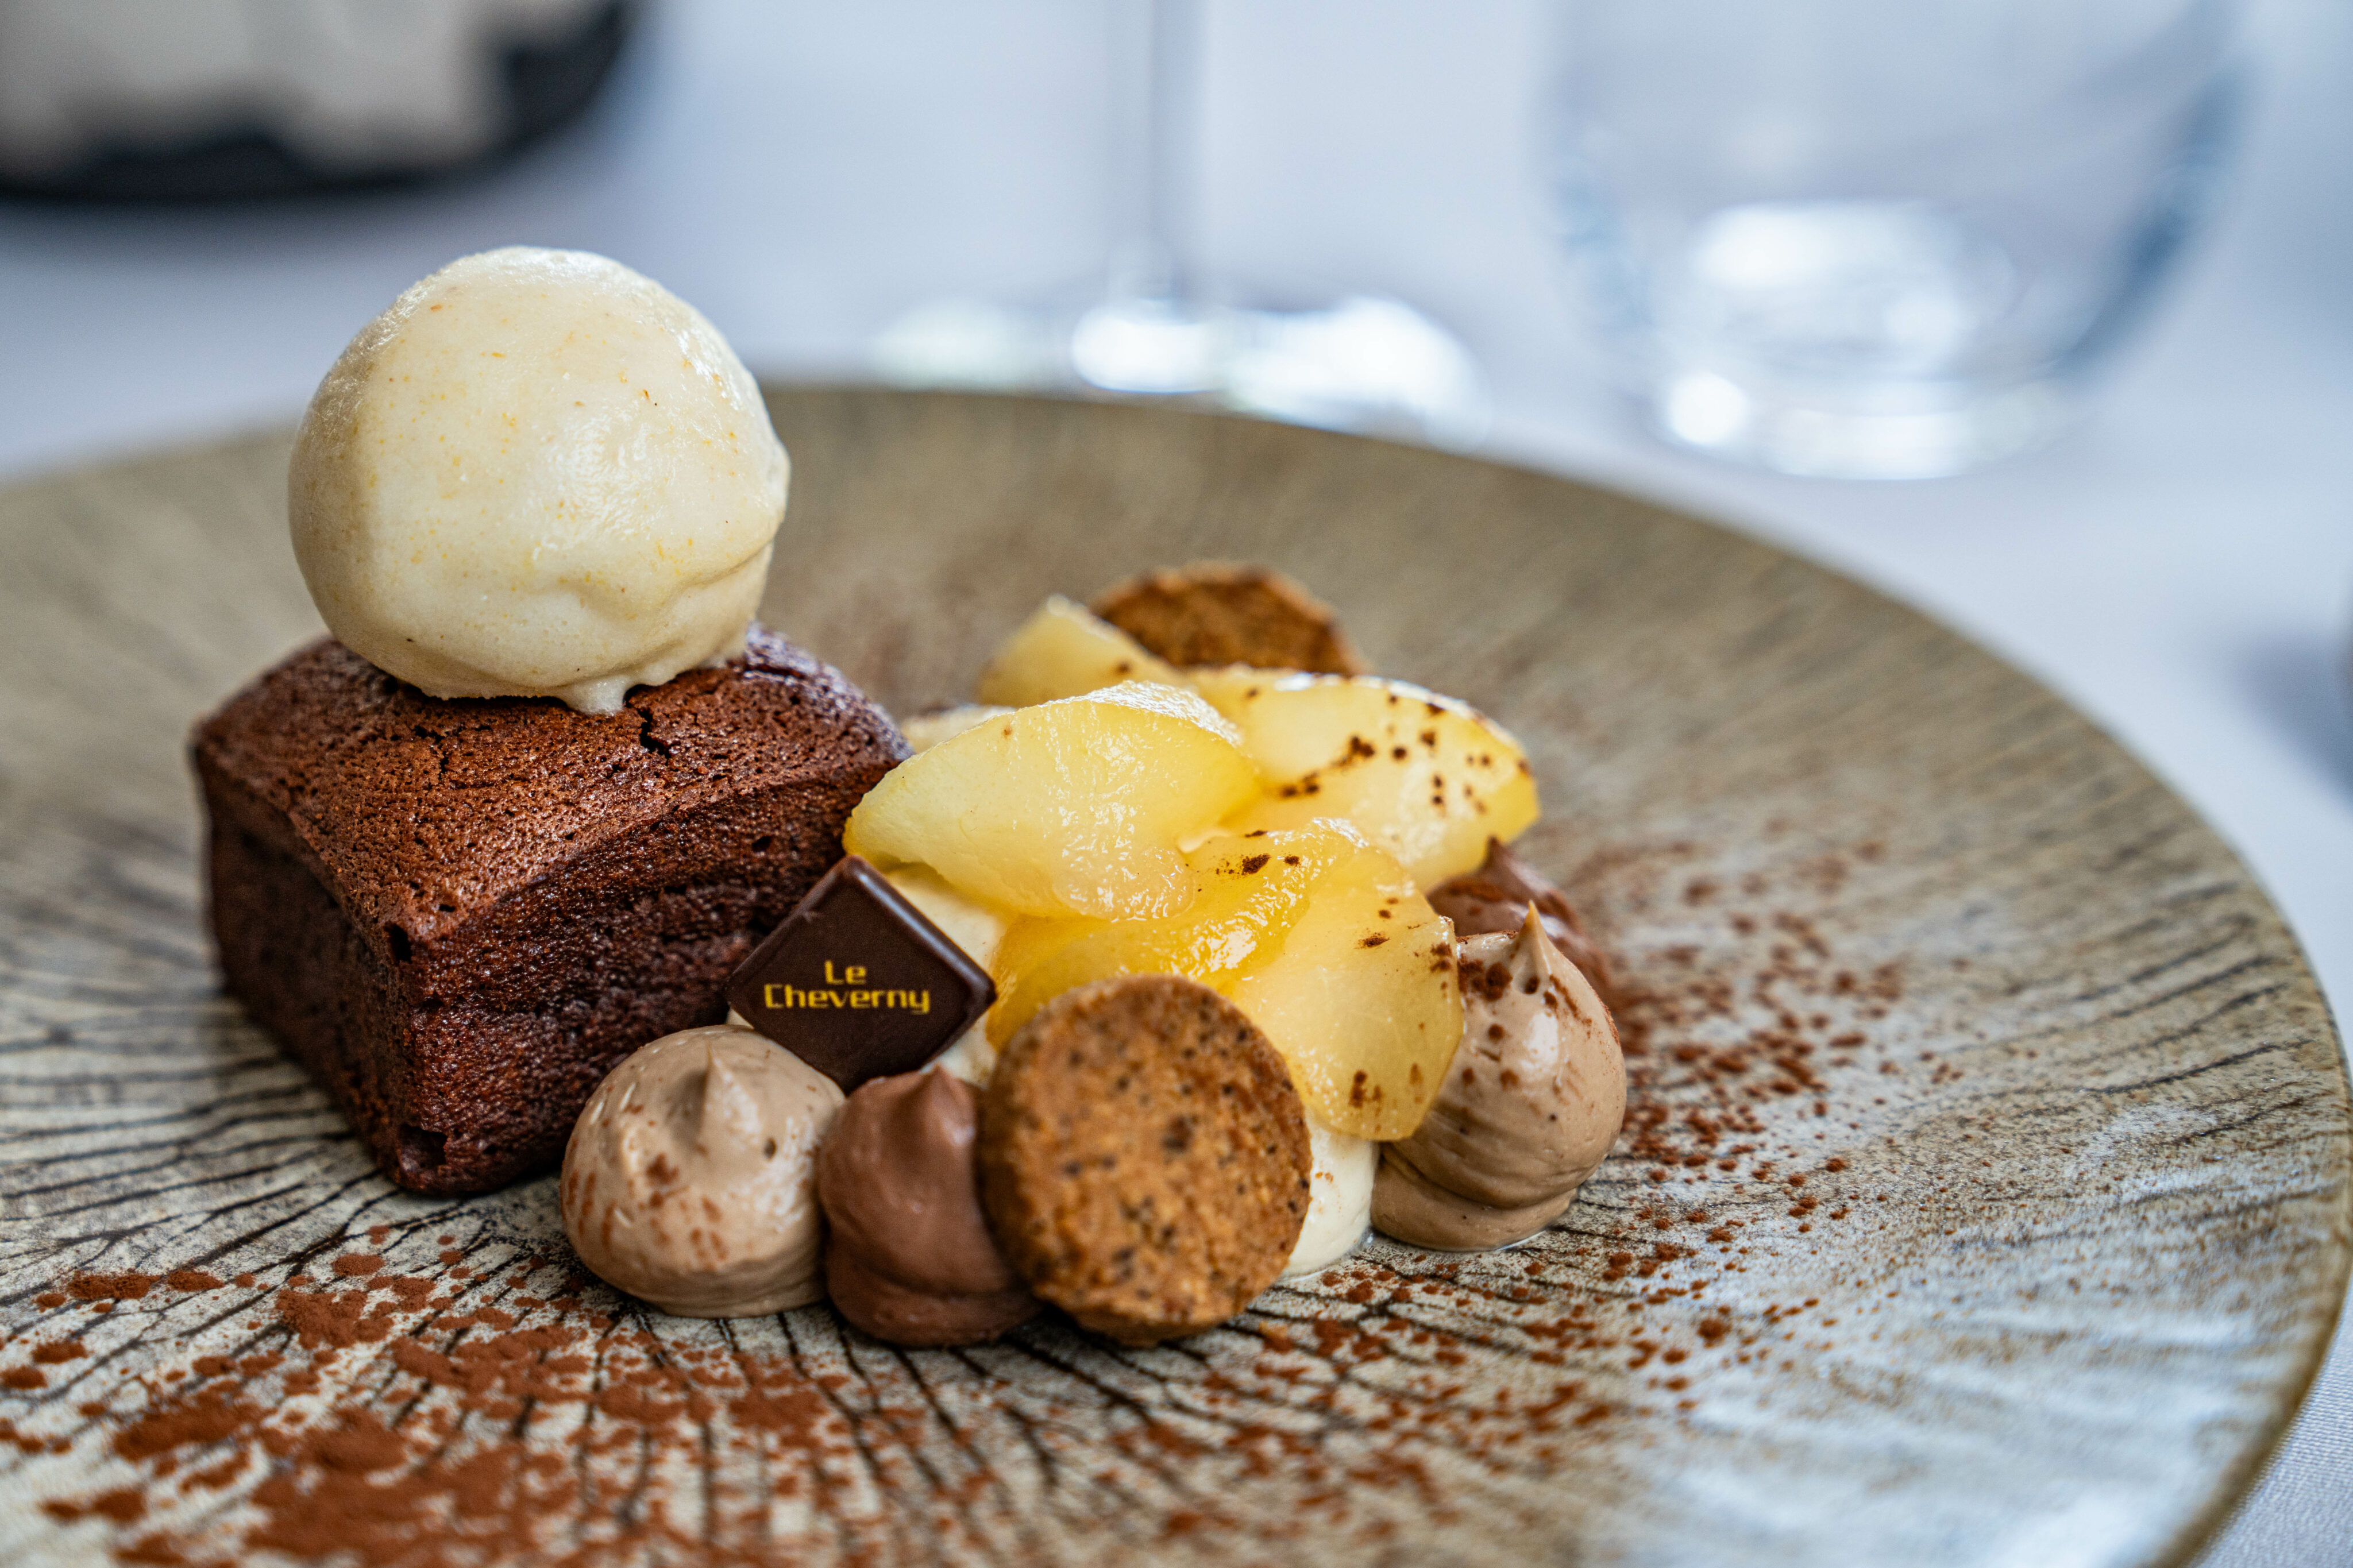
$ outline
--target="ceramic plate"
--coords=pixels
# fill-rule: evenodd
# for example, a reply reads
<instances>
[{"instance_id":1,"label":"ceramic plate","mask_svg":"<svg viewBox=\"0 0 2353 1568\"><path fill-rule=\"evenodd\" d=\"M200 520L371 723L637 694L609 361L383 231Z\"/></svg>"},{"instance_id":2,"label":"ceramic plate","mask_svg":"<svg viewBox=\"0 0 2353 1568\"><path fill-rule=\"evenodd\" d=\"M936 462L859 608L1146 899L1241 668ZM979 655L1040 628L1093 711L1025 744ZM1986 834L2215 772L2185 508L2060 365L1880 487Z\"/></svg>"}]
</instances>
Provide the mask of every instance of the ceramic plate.
<instances>
[{"instance_id":1,"label":"ceramic plate","mask_svg":"<svg viewBox=\"0 0 2353 1568\"><path fill-rule=\"evenodd\" d=\"M2242 866L2176 797L2050 693L1914 612L1723 529L1567 481L1419 450L1171 411L871 391L783 390L772 401L797 476L765 616L901 711L960 697L990 646L1050 591L1082 596L1143 566L1216 555L1278 563L1333 601L1375 667L1474 700L1528 743L1548 812L1523 849L1563 881L1628 978L1631 1111L1621 1147L1556 1226L1516 1250L1447 1257L1384 1243L1190 1341L1126 1352L1047 1321L975 1351L901 1352L863 1339L822 1308L722 1325L653 1316L577 1273L546 1180L459 1203L402 1194L378 1179L322 1097L216 993L200 919L199 824L182 747L191 721L318 627L283 537L284 435L106 467L0 495L0 1556L11 1562L261 1563L344 1554L378 1564L976 1561L2130 1565L2182 1561L2250 1480L2311 1377L2348 1277L2348 1092L2337 1037L2295 943Z\"/></svg>"}]
</instances>

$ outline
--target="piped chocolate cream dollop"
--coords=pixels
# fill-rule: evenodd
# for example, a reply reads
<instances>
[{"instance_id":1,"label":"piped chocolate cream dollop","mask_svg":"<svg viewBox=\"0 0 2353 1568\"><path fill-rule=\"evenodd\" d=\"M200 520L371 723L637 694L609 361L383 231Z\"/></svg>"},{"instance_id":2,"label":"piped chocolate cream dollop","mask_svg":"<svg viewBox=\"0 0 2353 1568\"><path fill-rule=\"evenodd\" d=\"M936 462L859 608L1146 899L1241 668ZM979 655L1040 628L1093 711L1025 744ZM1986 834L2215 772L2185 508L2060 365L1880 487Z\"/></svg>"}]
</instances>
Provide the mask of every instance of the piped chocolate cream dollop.
<instances>
[{"instance_id":1,"label":"piped chocolate cream dollop","mask_svg":"<svg viewBox=\"0 0 2353 1568\"><path fill-rule=\"evenodd\" d=\"M911 1346L970 1344L996 1338L1041 1310L994 1244L981 1206L975 1152L979 1100L974 1089L948 1072L936 1068L870 1080L849 1098L817 1160L818 1192L828 1226L825 1258L827 1287L836 1307L849 1321L884 1342Z\"/></svg>"},{"instance_id":2,"label":"piped chocolate cream dollop","mask_svg":"<svg viewBox=\"0 0 2353 1568\"><path fill-rule=\"evenodd\" d=\"M1537 909L1530 905L1516 933L1476 934L1459 944L1466 1031L1436 1100L1411 1137L1386 1145L1374 1192L1373 1223L1384 1233L1409 1243L1444 1249L1472 1250L1507 1245L1538 1231L1568 1206L1579 1186L1607 1155L1624 1120L1626 1075L1614 1028L1592 985L1551 940Z\"/></svg>"},{"instance_id":3,"label":"piped chocolate cream dollop","mask_svg":"<svg viewBox=\"0 0 2353 1568\"><path fill-rule=\"evenodd\" d=\"M1588 935L1566 896L1548 879L1512 853L1501 841L1490 838L1486 861L1478 868L1440 884L1427 894L1431 908L1452 921L1458 937L1518 932L1530 904L1535 908L1546 934L1570 962L1579 967L1605 1005L1614 1011L1619 1002L1607 957Z\"/></svg>"},{"instance_id":4,"label":"piped chocolate cream dollop","mask_svg":"<svg viewBox=\"0 0 2353 1568\"><path fill-rule=\"evenodd\" d=\"M705 1318L764 1315L818 1300L819 1228L811 1162L844 1098L835 1083L748 1028L709 1026L673 1033L641 1047L609 1072L582 1111L566 1149L559 1193L565 1227L584 1264L601 1278L674 1315Z\"/></svg>"}]
</instances>

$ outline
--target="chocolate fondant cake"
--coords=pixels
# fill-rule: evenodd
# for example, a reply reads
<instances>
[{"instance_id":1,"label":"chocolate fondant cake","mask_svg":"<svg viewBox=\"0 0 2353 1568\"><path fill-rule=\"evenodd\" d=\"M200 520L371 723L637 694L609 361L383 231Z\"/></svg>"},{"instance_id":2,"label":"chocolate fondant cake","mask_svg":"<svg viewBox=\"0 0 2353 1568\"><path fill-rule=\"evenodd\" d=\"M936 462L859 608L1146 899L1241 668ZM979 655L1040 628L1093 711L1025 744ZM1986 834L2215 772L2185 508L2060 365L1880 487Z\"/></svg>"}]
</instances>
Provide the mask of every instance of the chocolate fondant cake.
<instances>
[{"instance_id":1,"label":"chocolate fondant cake","mask_svg":"<svg viewBox=\"0 0 2353 1568\"><path fill-rule=\"evenodd\" d=\"M754 627L740 658L630 693L621 712L589 715L544 698L436 700L391 678L332 640L319 641L259 679L196 729L193 750L210 822L211 916L228 989L330 1090L389 1178L410 1189L451 1194L489 1190L554 1163L587 1095L613 1065L657 1036L723 1018L725 978L841 854L840 828L852 805L907 750L891 721L837 672L781 638Z\"/></svg>"}]
</instances>

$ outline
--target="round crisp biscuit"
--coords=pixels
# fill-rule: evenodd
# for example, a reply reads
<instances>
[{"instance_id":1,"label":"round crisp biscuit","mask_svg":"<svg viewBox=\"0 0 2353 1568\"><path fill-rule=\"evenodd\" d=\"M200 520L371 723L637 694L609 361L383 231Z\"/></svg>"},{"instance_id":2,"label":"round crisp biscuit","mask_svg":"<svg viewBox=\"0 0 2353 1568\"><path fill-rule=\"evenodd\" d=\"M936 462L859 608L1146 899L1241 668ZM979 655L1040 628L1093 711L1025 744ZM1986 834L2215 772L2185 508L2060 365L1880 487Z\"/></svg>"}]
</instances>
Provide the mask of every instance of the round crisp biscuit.
<instances>
[{"instance_id":1,"label":"round crisp biscuit","mask_svg":"<svg viewBox=\"0 0 2353 1568\"><path fill-rule=\"evenodd\" d=\"M1091 606L1095 614L1128 634L1155 656L1177 666L1244 665L1353 676L1368 672L1330 609L1289 577L1262 566L1198 562L1186 567L1151 572L1108 588Z\"/></svg>"},{"instance_id":2,"label":"round crisp biscuit","mask_svg":"<svg viewBox=\"0 0 2353 1568\"><path fill-rule=\"evenodd\" d=\"M1176 975L1139 975L1101 982L1066 993L1040 1010L1008 1043L984 1093L978 1151L985 1207L998 1243L1034 1293L1087 1327L1127 1343L1148 1343L1208 1328L1239 1311L1276 1279L1295 1246L1310 1205L1311 1151L1303 1111L1282 1059L1242 1012L1206 986Z\"/></svg>"}]
</instances>

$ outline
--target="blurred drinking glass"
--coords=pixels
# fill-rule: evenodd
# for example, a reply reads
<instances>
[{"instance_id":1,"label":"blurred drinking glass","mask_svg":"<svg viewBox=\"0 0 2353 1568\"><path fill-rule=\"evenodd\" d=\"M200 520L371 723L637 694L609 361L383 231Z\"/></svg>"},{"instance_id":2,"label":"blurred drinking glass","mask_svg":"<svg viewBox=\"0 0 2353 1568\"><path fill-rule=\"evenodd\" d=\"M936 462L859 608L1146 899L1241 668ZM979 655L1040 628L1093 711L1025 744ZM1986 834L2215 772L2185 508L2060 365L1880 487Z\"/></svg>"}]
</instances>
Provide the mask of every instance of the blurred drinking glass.
<instances>
[{"instance_id":1,"label":"blurred drinking glass","mask_svg":"<svg viewBox=\"0 0 2353 1568\"><path fill-rule=\"evenodd\" d=\"M1477 368L1459 338L1404 301L1377 294L1256 296L1198 267L1187 241L1201 84L1202 0L1112 0L1110 178L1114 222L1105 274L1081 297L1040 305L956 298L926 302L886 326L875 344L876 369L894 384L996 390L1092 390L1124 396L1176 398L1294 423L1469 447L1486 433L1487 399Z\"/></svg>"},{"instance_id":2,"label":"blurred drinking glass","mask_svg":"<svg viewBox=\"0 0 2353 1568\"><path fill-rule=\"evenodd\" d=\"M1546 123L1559 216L1613 374L1664 436L1690 447L1798 474L1890 479L1949 474L2041 445L2079 415L2091 384L2209 204L2235 101L2232 0L1564 0L1559 65Z\"/></svg>"}]
</instances>

